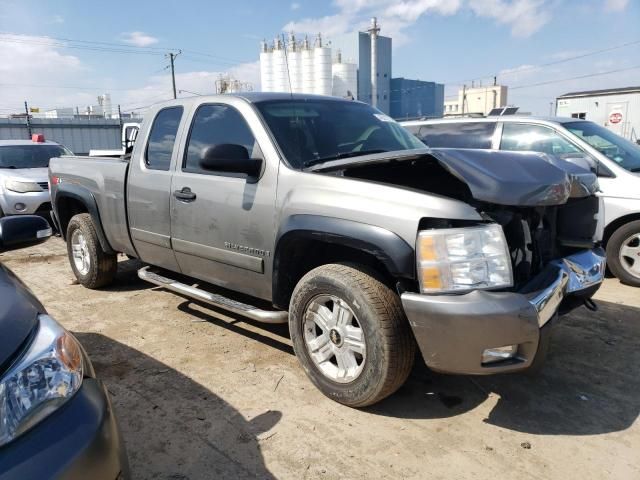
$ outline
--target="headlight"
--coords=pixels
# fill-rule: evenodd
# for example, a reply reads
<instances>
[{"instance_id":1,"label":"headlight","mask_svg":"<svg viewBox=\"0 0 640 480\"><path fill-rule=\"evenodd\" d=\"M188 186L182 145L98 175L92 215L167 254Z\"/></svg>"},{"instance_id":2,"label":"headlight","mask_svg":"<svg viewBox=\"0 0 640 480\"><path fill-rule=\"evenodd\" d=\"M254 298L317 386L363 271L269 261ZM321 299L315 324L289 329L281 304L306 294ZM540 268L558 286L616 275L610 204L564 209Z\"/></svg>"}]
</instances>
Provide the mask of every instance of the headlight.
<instances>
[{"instance_id":1,"label":"headlight","mask_svg":"<svg viewBox=\"0 0 640 480\"><path fill-rule=\"evenodd\" d=\"M0 447L20 435L57 409L72 396L81 386L83 375L83 365L81 348L76 339L49 316L40 315L38 331L28 349L17 362L0 380Z\"/></svg>"},{"instance_id":2,"label":"headlight","mask_svg":"<svg viewBox=\"0 0 640 480\"><path fill-rule=\"evenodd\" d=\"M5 180L5 188L8 190L19 193L38 192L43 191L41 187L35 182L25 182L13 180Z\"/></svg>"},{"instance_id":3,"label":"headlight","mask_svg":"<svg viewBox=\"0 0 640 480\"><path fill-rule=\"evenodd\" d=\"M416 250L418 275L421 291L425 293L445 293L512 286L513 280L510 256L502 228L498 223L475 227L420 231L417 238Z\"/></svg>"}]
</instances>

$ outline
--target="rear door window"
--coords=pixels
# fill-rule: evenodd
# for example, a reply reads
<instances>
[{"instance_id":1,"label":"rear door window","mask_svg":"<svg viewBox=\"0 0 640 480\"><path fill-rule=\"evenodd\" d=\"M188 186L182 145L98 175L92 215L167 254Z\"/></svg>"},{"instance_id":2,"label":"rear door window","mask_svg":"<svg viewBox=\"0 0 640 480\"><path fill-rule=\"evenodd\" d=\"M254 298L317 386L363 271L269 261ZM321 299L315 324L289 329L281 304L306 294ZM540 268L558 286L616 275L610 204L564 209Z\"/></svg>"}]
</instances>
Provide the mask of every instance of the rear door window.
<instances>
[{"instance_id":1,"label":"rear door window","mask_svg":"<svg viewBox=\"0 0 640 480\"><path fill-rule=\"evenodd\" d=\"M561 156L583 153L578 148L558 134L551 128L539 125L527 124L504 123L502 137L500 146L500 150L515 151L529 151L538 152Z\"/></svg>"},{"instance_id":2,"label":"rear door window","mask_svg":"<svg viewBox=\"0 0 640 480\"><path fill-rule=\"evenodd\" d=\"M421 126L418 136L426 145L432 148L451 148L474 149L490 149L492 146L492 139L496 126L496 122L448 122L446 123L436 123Z\"/></svg>"},{"instance_id":3,"label":"rear door window","mask_svg":"<svg viewBox=\"0 0 640 480\"><path fill-rule=\"evenodd\" d=\"M145 160L146 164L149 169L169 171L176 137L183 111L181 106L164 108L156 116L152 125L147 148Z\"/></svg>"}]
</instances>

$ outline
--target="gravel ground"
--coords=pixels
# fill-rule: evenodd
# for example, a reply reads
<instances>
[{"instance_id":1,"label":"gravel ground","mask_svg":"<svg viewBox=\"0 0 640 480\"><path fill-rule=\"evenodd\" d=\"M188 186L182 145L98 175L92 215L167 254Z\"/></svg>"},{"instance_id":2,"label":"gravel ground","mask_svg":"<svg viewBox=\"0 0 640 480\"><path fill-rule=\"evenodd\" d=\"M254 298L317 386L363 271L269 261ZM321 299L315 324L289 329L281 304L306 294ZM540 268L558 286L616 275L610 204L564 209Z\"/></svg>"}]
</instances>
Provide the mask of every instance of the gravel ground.
<instances>
[{"instance_id":1,"label":"gravel ground","mask_svg":"<svg viewBox=\"0 0 640 480\"><path fill-rule=\"evenodd\" d=\"M320 394L305 377L294 356L285 326L263 326L192 302L137 280L138 262L121 258L119 278L113 287L94 292L74 283L62 240L53 239L43 245L0 255L1 259L25 281L59 321L74 332L89 352L99 376L105 381L111 394L127 446L134 479L189 479L221 478L338 479L510 478L621 479L640 478L640 352L637 341L640 331L640 292L609 278L597 296L600 309L596 314L582 308L561 319L554 333L549 363L539 376L456 377L434 374L418 363L406 385L392 397L373 407L358 411L336 404Z\"/></svg>"}]
</instances>

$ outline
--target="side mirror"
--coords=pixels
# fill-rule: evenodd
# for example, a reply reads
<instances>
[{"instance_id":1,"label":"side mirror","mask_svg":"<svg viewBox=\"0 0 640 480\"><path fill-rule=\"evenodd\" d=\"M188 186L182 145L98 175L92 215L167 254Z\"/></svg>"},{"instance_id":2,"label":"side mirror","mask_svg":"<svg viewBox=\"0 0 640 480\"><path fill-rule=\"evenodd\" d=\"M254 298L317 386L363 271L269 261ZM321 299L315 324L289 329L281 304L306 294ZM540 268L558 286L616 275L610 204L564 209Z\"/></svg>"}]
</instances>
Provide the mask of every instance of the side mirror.
<instances>
[{"instance_id":1,"label":"side mirror","mask_svg":"<svg viewBox=\"0 0 640 480\"><path fill-rule=\"evenodd\" d=\"M211 146L204 148L199 162L202 169L209 171L216 172L239 173L246 174L248 179L256 179L260 174L262 166L262 160L250 158L248 150L243 145L229 144L220 144Z\"/></svg>"},{"instance_id":2,"label":"side mirror","mask_svg":"<svg viewBox=\"0 0 640 480\"><path fill-rule=\"evenodd\" d=\"M0 251L6 251L30 246L42 243L52 236L52 229L49 224L44 218L33 215L20 215L0 218Z\"/></svg>"}]
</instances>

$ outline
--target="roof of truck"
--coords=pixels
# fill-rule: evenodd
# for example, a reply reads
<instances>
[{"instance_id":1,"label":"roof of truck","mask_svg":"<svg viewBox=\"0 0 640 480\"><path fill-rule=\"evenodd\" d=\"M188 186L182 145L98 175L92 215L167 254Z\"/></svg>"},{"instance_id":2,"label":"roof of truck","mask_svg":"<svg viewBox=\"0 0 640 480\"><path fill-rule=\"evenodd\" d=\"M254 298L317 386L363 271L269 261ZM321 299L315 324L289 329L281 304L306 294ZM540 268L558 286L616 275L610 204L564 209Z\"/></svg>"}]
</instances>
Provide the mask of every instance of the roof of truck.
<instances>
[{"instance_id":1,"label":"roof of truck","mask_svg":"<svg viewBox=\"0 0 640 480\"><path fill-rule=\"evenodd\" d=\"M351 101L350 100L337 97L320 95L306 94L278 92L243 92L241 93L227 94L243 98L252 103L256 103L264 101L281 100L291 100L291 99L304 101L305 100Z\"/></svg>"}]
</instances>

